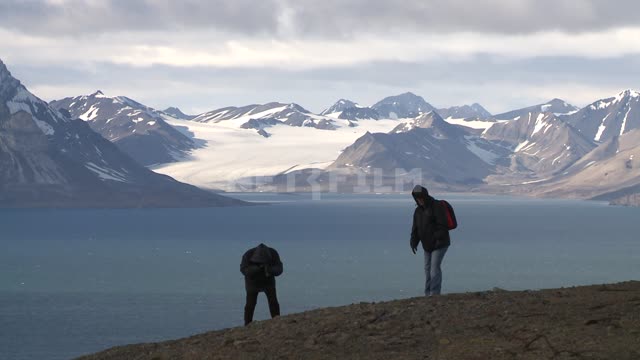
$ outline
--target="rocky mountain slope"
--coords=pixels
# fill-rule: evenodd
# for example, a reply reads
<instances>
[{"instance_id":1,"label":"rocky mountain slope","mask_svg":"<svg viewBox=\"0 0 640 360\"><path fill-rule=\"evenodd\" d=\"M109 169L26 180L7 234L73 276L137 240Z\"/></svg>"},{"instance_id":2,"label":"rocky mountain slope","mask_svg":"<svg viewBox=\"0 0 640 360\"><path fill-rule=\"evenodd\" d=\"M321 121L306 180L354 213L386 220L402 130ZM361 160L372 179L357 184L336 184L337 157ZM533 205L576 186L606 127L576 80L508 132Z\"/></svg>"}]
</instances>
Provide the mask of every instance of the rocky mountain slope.
<instances>
[{"instance_id":1,"label":"rocky mountain slope","mask_svg":"<svg viewBox=\"0 0 640 360\"><path fill-rule=\"evenodd\" d=\"M50 102L51 107L59 110L66 109L73 119L78 118L87 122L92 129L114 143L126 153L143 165L150 165L175 161L187 155L196 146L191 138L184 135L166 123L160 113L155 110L124 96L110 97L104 95L100 90L90 95L73 97Z\"/></svg>"},{"instance_id":2,"label":"rocky mountain slope","mask_svg":"<svg viewBox=\"0 0 640 360\"><path fill-rule=\"evenodd\" d=\"M640 282L632 281L618 284L517 292L495 291L415 298L381 303L361 303L348 306L315 310L255 323L245 328L236 328L206 333L178 340L118 347L83 357L78 360L106 360L125 359L148 360L265 359L409 359L439 359L500 360L505 359L542 360L596 359L637 360L640 356Z\"/></svg>"},{"instance_id":3,"label":"rocky mountain slope","mask_svg":"<svg viewBox=\"0 0 640 360\"><path fill-rule=\"evenodd\" d=\"M545 184L541 184L537 190L548 196L591 198L610 201L625 197L633 200L633 194L640 193L640 129L636 129L622 135L614 137L603 143L582 157L559 176Z\"/></svg>"},{"instance_id":4,"label":"rocky mountain slope","mask_svg":"<svg viewBox=\"0 0 640 360\"><path fill-rule=\"evenodd\" d=\"M500 120L516 120L530 113L543 113L547 112L557 114L555 115L569 114L574 113L580 109L557 98L546 103L515 110L495 115L494 118Z\"/></svg>"},{"instance_id":5,"label":"rocky mountain slope","mask_svg":"<svg viewBox=\"0 0 640 360\"><path fill-rule=\"evenodd\" d=\"M595 144L574 129L567 123L559 119L552 113L527 113L516 120L498 123L483 132L482 138L497 142L512 149L513 153L510 157L510 172L528 173L536 176L545 177L559 173L580 159L594 148Z\"/></svg>"},{"instance_id":6,"label":"rocky mountain slope","mask_svg":"<svg viewBox=\"0 0 640 360\"><path fill-rule=\"evenodd\" d=\"M598 142L603 142L608 140L615 136L621 135L629 131L640 128L640 93L632 90L626 90L613 97L597 101L585 107L574 114L567 116L567 121L586 137Z\"/></svg>"},{"instance_id":7,"label":"rocky mountain slope","mask_svg":"<svg viewBox=\"0 0 640 360\"><path fill-rule=\"evenodd\" d=\"M336 103L331 106L320 113L320 115L328 116L335 115L336 118L341 112L343 112L345 109L361 107L358 104L352 101L345 99L339 99Z\"/></svg>"},{"instance_id":8,"label":"rocky mountain slope","mask_svg":"<svg viewBox=\"0 0 640 360\"><path fill-rule=\"evenodd\" d=\"M371 108L361 106L349 100L340 99L333 105L322 112L321 115L341 119L357 121L358 120L368 120L370 119L377 120L381 118L379 113L375 110Z\"/></svg>"},{"instance_id":9,"label":"rocky mountain slope","mask_svg":"<svg viewBox=\"0 0 640 360\"><path fill-rule=\"evenodd\" d=\"M470 136L463 128L446 123L434 110L416 118L409 122L400 124L388 134L375 134L367 133L342 152L335 162L328 167L328 171L336 170L341 168L356 169L366 172L370 169L379 169L386 173L392 174L397 168L407 172L417 168L425 173L426 179L444 183L480 184L490 174L499 155L504 153L502 149L484 140Z\"/></svg>"},{"instance_id":10,"label":"rocky mountain slope","mask_svg":"<svg viewBox=\"0 0 640 360\"><path fill-rule=\"evenodd\" d=\"M422 97L416 95L410 92L398 95L387 97L370 107L379 113L381 118L392 119L413 118L425 113L435 110L433 106L425 101Z\"/></svg>"},{"instance_id":11,"label":"rocky mountain slope","mask_svg":"<svg viewBox=\"0 0 640 360\"><path fill-rule=\"evenodd\" d=\"M0 207L190 207L236 205L242 202L215 194L178 182L167 176L157 174L138 164L113 144L95 132L83 120L72 120L33 95L11 74L0 60Z\"/></svg>"},{"instance_id":12,"label":"rocky mountain slope","mask_svg":"<svg viewBox=\"0 0 640 360\"><path fill-rule=\"evenodd\" d=\"M186 120L191 120L195 118L197 116L193 115L188 115L182 112L179 108L175 107L170 107L160 112L164 114L172 117L177 119Z\"/></svg>"},{"instance_id":13,"label":"rocky mountain slope","mask_svg":"<svg viewBox=\"0 0 640 360\"><path fill-rule=\"evenodd\" d=\"M448 108L437 109L436 112L444 118L463 119L488 119L492 117L492 114L479 104L475 103L471 105L455 106Z\"/></svg>"}]
</instances>

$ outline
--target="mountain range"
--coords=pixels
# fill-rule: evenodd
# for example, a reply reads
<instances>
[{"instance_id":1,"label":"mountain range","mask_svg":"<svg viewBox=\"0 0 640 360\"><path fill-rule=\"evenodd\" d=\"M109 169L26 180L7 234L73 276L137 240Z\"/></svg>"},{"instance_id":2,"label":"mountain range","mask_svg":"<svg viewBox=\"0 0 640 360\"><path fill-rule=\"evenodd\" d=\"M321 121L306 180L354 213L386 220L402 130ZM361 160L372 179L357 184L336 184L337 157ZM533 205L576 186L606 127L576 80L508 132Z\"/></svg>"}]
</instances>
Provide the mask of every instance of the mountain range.
<instances>
[{"instance_id":1,"label":"mountain range","mask_svg":"<svg viewBox=\"0 0 640 360\"><path fill-rule=\"evenodd\" d=\"M257 125L261 129L277 123L298 127L310 127L325 130L331 130L335 129L333 121L327 118L313 114L299 105L294 103L285 104L283 103L273 102L261 105L250 105L239 107L227 107L215 110L199 115L192 120L196 122L208 123L233 122L244 128L256 128ZM248 124L249 120L256 120L254 125Z\"/></svg>"},{"instance_id":2,"label":"mountain range","mask_svg":"<svg viewBox=\"0 0 640 360\"><path fill-rule=\"evenodd\" d=\"M398 121L397 125L383 133L365 133L343 149L336 159L311 177L327 182L333 177L344 176L340 191L352 191L361 184L363 179L383 185L398 184L399 173L406 174L418 169L424 182L435 189L458 191L475 191L521 195L599 199L628 204L637 202L640 192L640 175L636 164L640 151L640 124L636 117L640 110L639 93L627 89L614 97L597 101L580 110L560 99L484 119L478 117L469 123L483 122L487 126L479 129L468 128L465 121L451 121L457 116L442 109L423 112L412 118ZM397 109L409 109L416 105L416 97L406 96L407 102L386 100L381 103L392 104ZM282 190L285 181L291 183L291 179L280 176L274 179L272 188ZM309 189L304 180L312 175L307 169L297 169L302 181L300 189ZM441 113L449 115L449 120L442 119ZM502 118L511 116L511 120L496 120ZM342 109L335 107L324 113Z\"/></svg>"},{"instance_id":3,"label":"mountain range","mask_svg":"<svg viewBox=\"0 0 640 360\"><path fill-rule=\"evenodd\" d=\"M242 202L219 195L176 181L168 176L157 174L141 165L122 151L113 143L91 129L89 122L69 117L30 93L18 80L13 77L4 64L0 60L0 207L190 207L236 205ZM95 115L95 111L87 113L87 119Z\"/></svg>"},{"instance_id":4,"label":"mountain range","mask_svg":"<svg viewBox=\"0 0 640 360\"><path fill-rule=\"evenodd\" d=\"M138 164L151 167L156 171L199 186L236 190L239 183L254 182L241 190L310 190L306 176L311 174L326 187L332 176L346 176L341 188L345 191L365 179L391 184L418 170L426 186L436 189L523 195L604 199L622 203L632 201L640 191L640 178L636 164L639 154L640 94L630 89L580 109L558 98L545 103L494 115L478 104L436 108L419 96L410 92L385 98L370 106L363 106L351 100L341 99L317 115L295 103L282 102L226 107L196 115L186 115L176 107L158 111L124 96L108 97L99 91L89 95L70 97L47 104L31 95L4 68L3 81L5 107L2 141L6 182L18 189L18 183L69 183L68 189L108 185L105 192L159 180L142 179L156 175ZM71 171L56 162L67 152L75 157L76 166L99 175L97 180L76 181L67 176ZM55 152L39 159L36 165L19 162L33 154ZM99 158L94 149L108 155L112 162ZM71 149L74 138L83 144ZM28 133L35 138L15 140ZM75 130L60 128L63 123ZM55 134L66 134L63 141ZM291 182L291 175L302 177Z\"/></svg>"}]
</instances>

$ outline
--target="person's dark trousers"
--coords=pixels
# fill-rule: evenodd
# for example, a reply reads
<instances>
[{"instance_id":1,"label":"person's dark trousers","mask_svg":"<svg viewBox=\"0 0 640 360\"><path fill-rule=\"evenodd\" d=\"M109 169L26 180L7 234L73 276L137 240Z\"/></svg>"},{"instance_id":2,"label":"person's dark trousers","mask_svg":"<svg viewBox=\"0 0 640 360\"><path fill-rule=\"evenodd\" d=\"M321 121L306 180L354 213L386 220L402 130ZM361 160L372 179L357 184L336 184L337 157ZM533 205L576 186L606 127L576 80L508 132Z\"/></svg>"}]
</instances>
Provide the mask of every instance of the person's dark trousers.
<instances>
[{"instance_id":1,"label":"person's dark trousers","mask_svg":"<svg viewBox=\"0 0 640 360\"><path fill-rule=\"evenodd\" d=\"M268 287L263 289L247 289L245 310L244 313L244 318L245 326L252 322L255 309L257 302L257 298L259 293L263 291L266 295L268 300L269 308L271 317L273 318L280 315L280 307L277 298L276 287Z\"/></svg>"}]
</instances>

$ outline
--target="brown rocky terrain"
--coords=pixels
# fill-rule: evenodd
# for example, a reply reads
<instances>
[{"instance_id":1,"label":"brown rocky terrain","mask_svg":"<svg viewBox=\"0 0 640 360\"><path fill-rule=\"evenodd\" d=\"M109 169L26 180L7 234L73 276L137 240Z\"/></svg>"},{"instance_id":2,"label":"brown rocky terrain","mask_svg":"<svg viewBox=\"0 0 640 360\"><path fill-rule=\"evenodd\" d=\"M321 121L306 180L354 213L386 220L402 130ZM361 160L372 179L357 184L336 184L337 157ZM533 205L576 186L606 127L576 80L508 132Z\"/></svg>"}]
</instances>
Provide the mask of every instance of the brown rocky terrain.
<instances>
[{"instance_id":1,"label":"brown rocky terrain","mask_svg":"<svg viewBox=\"0 0 640 360\"><path fill-rule=\"evenodd\" d=\"M245 328L236 328L206 333L179 340L124 346L80 358L86 360L132 359L140 360L201 359L472 359L591 359L640 360L640 282L632 281L618 284L517 292L499 290L475 293L453 294L429 298L423 297L380 303L364 303L341 307L321 309L254 323Z\"/></svg>"}]
</instances>

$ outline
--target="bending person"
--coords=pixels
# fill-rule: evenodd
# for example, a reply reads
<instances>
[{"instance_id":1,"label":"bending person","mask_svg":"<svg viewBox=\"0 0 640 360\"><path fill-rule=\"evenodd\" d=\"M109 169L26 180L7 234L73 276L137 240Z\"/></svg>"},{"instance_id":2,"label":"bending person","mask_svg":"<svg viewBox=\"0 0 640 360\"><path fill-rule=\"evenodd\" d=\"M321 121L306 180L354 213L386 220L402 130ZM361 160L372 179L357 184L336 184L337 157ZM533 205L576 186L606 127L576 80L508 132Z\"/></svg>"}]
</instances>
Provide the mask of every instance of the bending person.
<instances>
[{"instance_id":1,"label":"bending person","mask_svg":"<svg viewBox=\"0 0 640 360\"><path fill-rule=\"evenodd\" d=\"M246 303L244 313L244 320L245 326L252 322L258 295L261 291L266 294L268 301L270 313L272 318L280 315L280 307L277 298L275 277L281 275L283 271L283 266L278 253L275 249L270 248L263 244L261 244L256 247L249 250L243 255L240 270L245 277L246 299Z\"/></svg>"}]
</instances>

